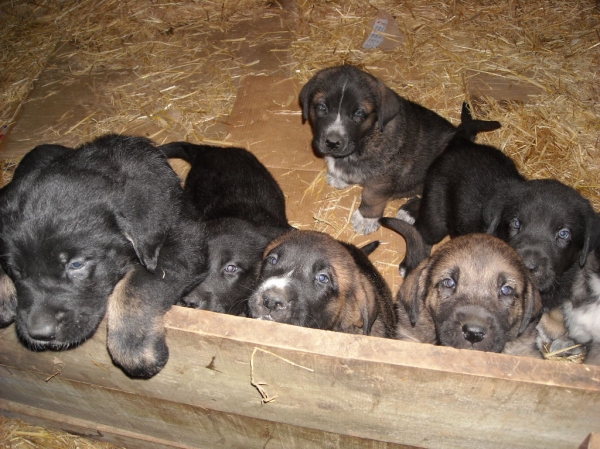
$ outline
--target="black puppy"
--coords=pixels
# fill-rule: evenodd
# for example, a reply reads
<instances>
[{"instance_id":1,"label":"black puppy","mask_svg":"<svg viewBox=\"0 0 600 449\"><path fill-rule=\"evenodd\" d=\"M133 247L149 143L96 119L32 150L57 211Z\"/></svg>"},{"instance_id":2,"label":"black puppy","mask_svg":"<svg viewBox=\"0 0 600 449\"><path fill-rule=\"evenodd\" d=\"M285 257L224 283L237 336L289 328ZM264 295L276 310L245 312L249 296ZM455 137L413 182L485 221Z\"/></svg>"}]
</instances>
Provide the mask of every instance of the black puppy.
<instances>
[{"instance_id":1,"label":"black puppy","mask_svg":"<svg viewBox=\"0 0 600 449\"><path fill-rule=\"evenodd\" d=\"M203 279L205 264L204 226L183 205L183 193L177 177L160 151L146 138L106 135L73 150L59 145L40 145L27 154L15 172L12 182L0 191L0 327L15 321L18 334L22 341L33 350L66 349L81 343L93 334L104 316L108 316L107 346L115 363L131 376L150 377L157 373L167 361L168 355L162 319L168 309Z\"/></svg>"},{"instance_id":2,"label":"black puppy","mask_svg":"<svg viewBox=\"0 0 600 449\"><path fill-rule=\"evenodd\" d=\"M510 244L523 259L542 295L544 308L553 308L569 295L575 274L585 263L588 253L597 245L600 235L597 217L589 202L573 189L555 180L525 180L518 171L513 161L496 148L471 142L478 122L472 120L466 104L463 109L461 126L445 152L433 163L428 173L422 198L411 200L401 207L398 217L414 223L415 230L399 220L384 218L381 223L407 237L408 256L401 266L407 274L429 255L432 246L448 235L452 237L475 232L486 232L499 237Z\"/></svg>"},{"instance_id":3,"label":"black puppy","mask_svg":"<svg viewBox=\"0 0 600 449\"><path fill-rule=\"evenodd\" d=\"M317 155L324 157L327 164L327 183L336 188L344 188L352 184L363 185L361 205L352 215L352 222L356 232L366 234L376 231L379 226L378 220L382 215L388 200L395 198L411 197L421 193L426 173L431 163L445 148L455 133L455 126L434 112L401 97L375 77L353 66L345 65L320 70L302 89L299 97L303 110L303 119L310 122L313 132L313 147Z\"/></svg>"},{"instance_id":4,"label":"black puppy","mask_svg":"<svg viewBox=\"0 0 600 449\"><path fill-rule=\"evenodd\" d=\"M209 255L208 268L209 276L181 301L182 305L195 308L237 315L247 315L247 299L256 284L263 250L272 239L291 229L287 222L284 195L276 181L267 169L253 154L242 148L224 148L180 142L175 142L158 147L167 157L184 159L192 165L186 180L184 191L193 206L207 222Z\"/></svg>"}]
</instances>

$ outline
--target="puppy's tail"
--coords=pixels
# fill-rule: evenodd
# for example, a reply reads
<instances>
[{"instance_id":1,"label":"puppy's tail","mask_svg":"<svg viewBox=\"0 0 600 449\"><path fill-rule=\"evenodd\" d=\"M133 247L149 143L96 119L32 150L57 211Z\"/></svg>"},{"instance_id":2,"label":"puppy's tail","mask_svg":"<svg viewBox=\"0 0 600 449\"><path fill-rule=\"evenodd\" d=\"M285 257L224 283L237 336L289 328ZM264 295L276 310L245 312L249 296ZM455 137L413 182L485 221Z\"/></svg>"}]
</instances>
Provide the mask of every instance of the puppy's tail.
<instances>
[{"instance_id":1,"label":"puppy's tail","mask_svg":"<svg viewBox=\"0 0 600 449\"><path fill-rule=\"evenodd\" d=\"M415 227L403 220L389 217L384 217L379 219L380 224L385 227L394 231L402 236L406 242L406 255L399 267L403 279L415 268L419 265L421 261L428 257L430 252L431 248L423 239L421 235Z\"/></svg>"},{"instance_id":2,"label":"puppy's tail","mask_svg":"<svg viewBox=\"0 0 600 449\"><path fill-rule=\"evenodd\" d=\"M380 242L376 240L371 242L370 242L361 247L360 246L360 250L368 256L369 255L379 247Z\"/></svg>"},{"instance_id":3,"label":"puppy's tail","mask_svg":"<svg viewBox=\"0 0 600 449\"><path fill-rule=\"evenodd\" d=\"M173 142L165 144L158 146L158 149L168 158L173 158L182 159L188 163L193 164L200 150L202 150L203 146L181 141L182 142Z\"/></svg>"},{"instance_id":4,"label":"puppy's tail","mask_svg":"<svg viewBox=\"0 0 600 449\"><path fill-rule=\"evenodd\" d=\"M457 129L456 136L462 137L474 142L478 133L483 132L492 131L498 129L502 126L500 122L496 121L489 121L473 119L469 105L467 102L463 102L461 114L461 123Z\"/></svg>"}]
</instances>

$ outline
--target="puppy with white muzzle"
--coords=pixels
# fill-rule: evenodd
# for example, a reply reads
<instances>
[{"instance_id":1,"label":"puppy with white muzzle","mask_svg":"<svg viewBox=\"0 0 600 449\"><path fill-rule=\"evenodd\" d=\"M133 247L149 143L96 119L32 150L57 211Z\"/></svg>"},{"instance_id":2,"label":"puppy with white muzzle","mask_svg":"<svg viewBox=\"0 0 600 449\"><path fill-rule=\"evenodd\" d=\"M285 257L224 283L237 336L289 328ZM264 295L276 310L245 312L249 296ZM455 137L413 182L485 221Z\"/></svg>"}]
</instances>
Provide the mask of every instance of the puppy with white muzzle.
<instances>
[{"instance_id":1,"label":"puppy with white muzzle","mask_svg":"<svg viewBox=\"0 0 600 449\"><path fill-rule=\"evenodd\" d=\"M313 147L317 155L324 157L327 165L327 184L339 189L355 184L363 185L361 205L352 215L352 222L356 233L368 234L379 229L378 219L382 216L388 199L410 197L421 193L426 172L432 162L446 147L455 132L455 126L431 110L401 97L377 78L353 66L343 65L324 69L315 74L301 90L300 99L303 110L303 119L310 122L313 132Z\"/></svg>"},{"instance_id":2,"label":"puppy with white muzzle","mask_svg":"<svg viewBox=\"0 0 600 449\"><path fill-rule=\"evenodd\" d=\"M392 338L395 327L396 319L391 292L385 281L366 255L376 248L378 243L369 244L361 250L353 245L341 242L326 234L314 231L293 230L274 240L265 250L259 284L249 300L250 315L255 318L319 329Z\"/></svg>"}]
</instances>

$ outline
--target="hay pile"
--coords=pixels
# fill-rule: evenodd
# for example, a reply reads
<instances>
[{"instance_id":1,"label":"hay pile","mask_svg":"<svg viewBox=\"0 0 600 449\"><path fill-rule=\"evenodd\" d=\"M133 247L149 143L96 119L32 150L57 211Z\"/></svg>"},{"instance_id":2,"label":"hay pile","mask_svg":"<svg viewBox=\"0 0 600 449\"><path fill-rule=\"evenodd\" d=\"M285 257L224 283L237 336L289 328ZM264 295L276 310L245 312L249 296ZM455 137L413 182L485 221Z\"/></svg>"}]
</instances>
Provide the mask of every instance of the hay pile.
<instances>
[{"instance_id":1,"label":"hay pile","mask_svg":"<svg viewBox=\"0 0 600 449\"><path fill-rule=\"evenodd\" d=\"M497 146L514 158L525 175L533 178L554 177L579 190L600 212L600 79L600 14L594 0L484 1L351 0L347 1L285 0L270 2L263 0L178 0L101 0L25 1L13 0L0 2L0 127L13 125L34 83L46 67L57 44L67 42L69 46L61 60L68 71L67 79L128 69L133 75L121 84L101 87L100 91L112 108L109 115L94 111L65 127L49 127L40 122L41 134L49 141L59 141L68 137L81 142L105 132L137 132L152 124L150 137L160 141L176 135L178 139L212 142L228 139L225 123L233 105L240 75L283 75L307 81L316 70L332 64L352 63L372 71L403 96L432 108L457 124L463 99L474 100L476 118L502 121L503 129L482 135L480 141ZM396 18L404 42L392 51L362 49L377 10L385 10ZM531 94L518 100L499 95L473 98L473 77L480 75L495 76L509 84L525 83ZM261 46L271 47L270 55L279 65L252 57L252 49ZM316 214L315 229L340 199L336 196ZM0 184L7 182L16 161L2 161ZM255 31L255 23L273 23L273 31ZM16 434L5 431L11 421L0 420L3 437ZM32 447L53 447L44 443L30 442Z\"/></svg>"}]
</instances>

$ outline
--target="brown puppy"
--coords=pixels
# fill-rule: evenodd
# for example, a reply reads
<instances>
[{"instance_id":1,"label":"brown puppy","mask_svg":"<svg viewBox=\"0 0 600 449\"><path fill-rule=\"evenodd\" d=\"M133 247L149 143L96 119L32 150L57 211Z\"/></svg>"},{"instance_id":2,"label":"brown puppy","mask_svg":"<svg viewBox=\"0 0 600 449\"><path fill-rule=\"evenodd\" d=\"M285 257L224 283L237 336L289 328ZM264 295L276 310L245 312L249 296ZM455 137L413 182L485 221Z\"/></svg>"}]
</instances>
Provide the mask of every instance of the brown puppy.
<instances>
[{"instance_id":1,"label":"brown puppy","mask_svg":"<svg viewBox=\"0 0 600 449\"><path fill-rule=\"evenodd\" d=\"M250 315L255 318L320 329L393 338L396 320L391 291L381 276L366 255L376 248L379 243L370 244L362 250L350 244L341 242L326 234L314 231L293 230L277 238L267 246L264 255L259 284L249 301Z\"/></svg>"},{"instance_id":2,"label":"brown puppy","mask_svg":"<svg viewBox=\"0 0 600 449\"><path fill-rule=\"evenodd\" d=\"M324 157L327 164L327 183L336 188L344 188L353 184L363 185L361 205L352 215L352 222L356 232L366 234L376 231L379 227L378 219L382 216L388 199L410 197L421 193L426 172L432 162L445 148L455 133L455 126L434 112L401 97L375 77L353 66L344 65L320 70L301 90L300 99L303 109L303 119L309 121L313 130L313 147L317 155Z\"/></svg>"},{"instance_id":3,"label":"brown puppy","mask_svg":"<svg viewBox=\"0 0 600 449\"><path fill-rule=\"evenodd\" d=\"M398 292L399 316L397 339L429 343L458 348L542 357L535 345L535 326L541 310L540 296L532 281L529 271L514 250L500 239L484 234L471 234L453 239L441 247L430 257L422 262L406 279Z\"/></svg>"}]
</instances>

